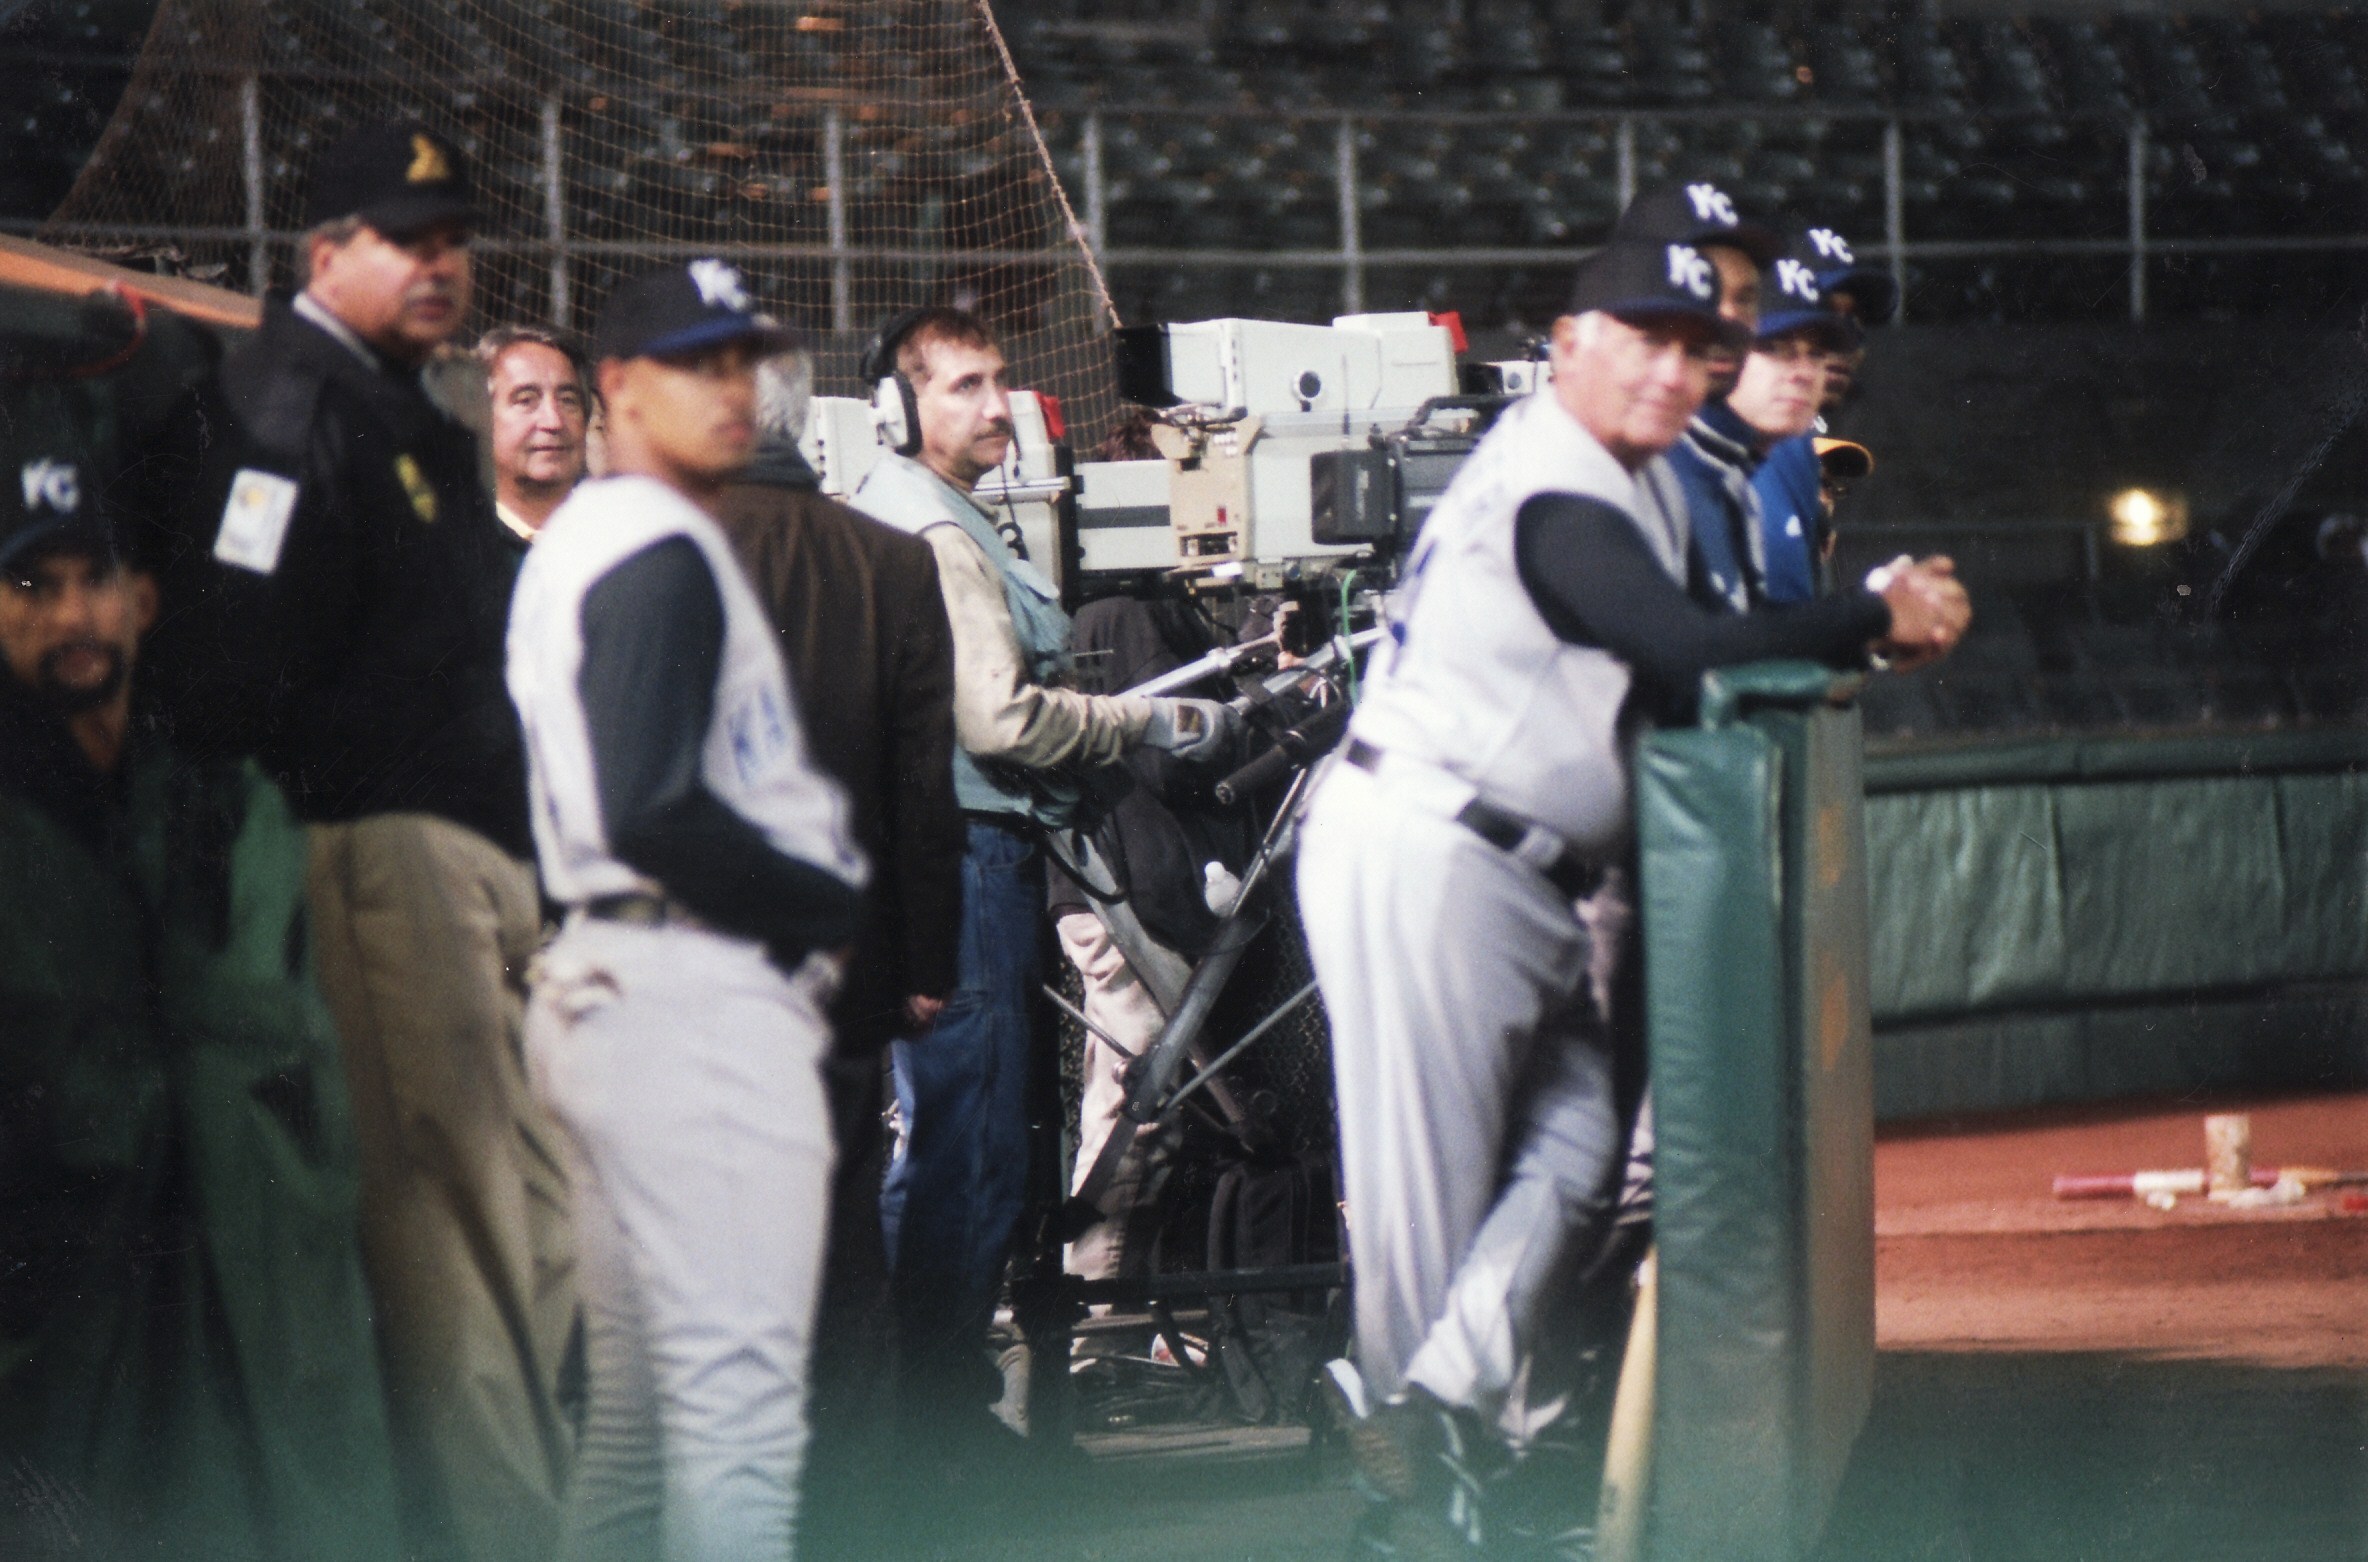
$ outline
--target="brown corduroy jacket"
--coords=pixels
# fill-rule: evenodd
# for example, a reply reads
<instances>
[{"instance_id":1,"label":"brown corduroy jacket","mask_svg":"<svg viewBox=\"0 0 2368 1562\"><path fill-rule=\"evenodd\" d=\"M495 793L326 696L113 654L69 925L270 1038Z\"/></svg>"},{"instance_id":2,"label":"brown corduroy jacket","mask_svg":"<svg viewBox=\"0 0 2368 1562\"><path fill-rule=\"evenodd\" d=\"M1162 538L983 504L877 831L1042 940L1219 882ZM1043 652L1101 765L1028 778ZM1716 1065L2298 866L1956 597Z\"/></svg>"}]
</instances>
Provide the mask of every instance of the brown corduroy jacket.
<instances>
[{"instance_id":1,"label":"brown corduroy jacket","mask_svg":"<svg viewBox=\"0 0 2368 1562\"><path fill-rule=\"evenodd\" d=\"M966 830L953 793L952 647L933 554L928 545L825 497L794 447L769 446L721 499L717 514L777 629L813 760L849 794L854 833L874 866L862 926L834 1013L842 1049L876 1046L898 1032L907 995L945 996L954 988Z\"/></svg>"}]
</instances>

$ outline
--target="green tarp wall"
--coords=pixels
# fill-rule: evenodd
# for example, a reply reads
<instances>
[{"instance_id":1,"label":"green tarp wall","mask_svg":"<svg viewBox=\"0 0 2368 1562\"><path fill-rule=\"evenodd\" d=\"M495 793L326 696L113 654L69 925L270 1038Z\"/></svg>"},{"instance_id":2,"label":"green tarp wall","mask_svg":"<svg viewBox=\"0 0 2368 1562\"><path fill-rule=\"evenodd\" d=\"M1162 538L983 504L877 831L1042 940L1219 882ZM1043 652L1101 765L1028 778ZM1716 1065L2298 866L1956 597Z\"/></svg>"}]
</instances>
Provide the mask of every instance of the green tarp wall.
<instances>
[{"instance_id":1,"label":"green tarp wall","mask_svg":"<svg viewBox=\"0 0 2368 1562\"><path fill-rule=\"evenodd\" d=\"M1656 1416L1646 1546L1654 1559L1797 1558L1813 1547L1869 1403L1874 1346L1871 1046L1867 1002L1860 731L1855 711L1828 702L1849 687L1821 668L1773 663L1706 679L1703 726L1648 738L1636 765L1646 997L1656 1129L1656 1238L1660 1266Z\"/></svg>"},{"instance_id":2,"label":"green tarp wall","mask_svg":"<svg viewBox=\"0 0 2368 1562\"><path fill-rule=\"evenodd\" d=\"M2205 1088L2320 1087L2368 1082L2368 730L2349 729L2203 737L2068 739L1870 756L1865 765L1867 846L1873 915L1870 967L1878 1115L1902 1117Z\"/></svg>"}]
</instances>

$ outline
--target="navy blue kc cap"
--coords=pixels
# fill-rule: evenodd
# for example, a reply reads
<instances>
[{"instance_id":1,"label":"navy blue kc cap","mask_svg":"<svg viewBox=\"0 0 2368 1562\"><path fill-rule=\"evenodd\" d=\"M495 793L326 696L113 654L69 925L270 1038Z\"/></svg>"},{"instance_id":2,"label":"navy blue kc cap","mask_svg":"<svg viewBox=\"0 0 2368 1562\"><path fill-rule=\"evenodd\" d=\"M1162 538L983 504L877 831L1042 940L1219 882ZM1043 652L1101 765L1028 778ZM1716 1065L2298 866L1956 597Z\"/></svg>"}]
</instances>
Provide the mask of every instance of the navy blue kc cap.
<instances>
[{"instance_id":1,"label":"navy blue kc cap","mask_svg":"<svg viewBox=\"0 0 2368 1562\"><path fill-rule=\"evenodd\" d=\"M1756 338L1763 342L1790 335L1807 335L1829 350L1844 351L1863 345L1864 333L1854 319L1835 312L1809 257L1797 251L1779 257L1764 271Z\"/></svg>"},{"instance_id":2,"label":"navy blue kc cap","mask_svg":"<svg viewBox=\"0 0 2368 1562\"><path fill-rule=\"evenodd\" d=\"M1881 324L1891 318L1899 301L1896 281L1888 270L1859 262L1846 238L1831 227L1811 226L1796 232L1788 255L1811 269L1829 307L1838 296L1847 296L1852 302L1851 316L1863 324Z\"/></svg>"},{"instance_id":3,"label":"navy blue kc cap","mask_svg":"<svg viewBox=\"0 0 2368 1562\"><path fill-rule=\"evenodd\" d=\"M95 495L86 489L86 464L82 451L63 446L53 449L0 445L0 569L15 569L37 554L56 548L73 548L100 554L114 552L113 531Z\"/></svg>"},{"instance_id":4,"label":"navy blue kc cap","mask_svg":"<svg viewBox=\"0 0 2368 1562\"><path fill-rule=\"evenodd\" d=\"M1778 231L1745 216L1726 191L1708 180L1698 180L1638 195L1623 213L1613 235L1615 242L1709 244L1725 244L1747 253L1757 267L1767 268L1785 250L1785 241Z\"/></svg>"},{"instance_id":5,"label":"navy blue kc cap","mask_svg":"<svg viewBox=\"0 0 2368 1562\"><path fill-rule=\"evenodd\" d=\"M389 122L361 127L328 146L314 161L307 188L305 219L307 227L356 216L388 238L401 244L443 223L474 224L476 214L467 164L453 144L414 122Z\"/></svg>"},{"instance_id":6,"label":"navy blue kc cap","mask_svg":"<svg viewBox=\"0 0 2368 1562\"><path fill-rule=\"evenodd\" d=\"M718 258L701 258L637 278L612 293L601 310L594 338L594 356L599 359L678 356L736 341L748 341L763 353L784 352L800 344L800 334L754 308L738 270Z\"/></svg>"},{"instance_id":7,"label":"navy blue kc cap","mask_svg":"<svg viewBox=\"0 0 2368 1562\"><path fill-rule=\"evenodd\" d=\"M1737 348L1750 342L1749 329L1719 315L1720 287L1716 266L1693 244L1674 240L1654 243L1615 240L1580 265L1567 313L1602 312L1630 322L1652 319L1691 318L1705 322L1718 340Z\"/></svg>"}]
</instances>

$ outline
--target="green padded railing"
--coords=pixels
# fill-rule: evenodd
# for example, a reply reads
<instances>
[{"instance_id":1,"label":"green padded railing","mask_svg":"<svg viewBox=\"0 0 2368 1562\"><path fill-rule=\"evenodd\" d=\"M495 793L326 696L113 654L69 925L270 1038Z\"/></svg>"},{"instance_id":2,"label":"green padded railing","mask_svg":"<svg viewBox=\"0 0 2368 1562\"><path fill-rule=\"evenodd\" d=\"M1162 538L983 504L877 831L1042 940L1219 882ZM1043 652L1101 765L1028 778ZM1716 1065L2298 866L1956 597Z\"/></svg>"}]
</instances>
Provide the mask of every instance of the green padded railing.
<instances>
[{"instance_id":1,"label":"green padded railing","mask_svg":"<svg viewBox=\"0 0 2368 1562\"><path fill-rule=\"evenodd\" d=\"M1659 1256L1657 1399L1647 1549L1654 1559L1799 1558L1813 1548L1869 1402L1873 1356L1872 1101L1858 714L1846 704L1856 682L1804 663L1736 668L1705 679L1702 726L1648 737L1636 763L1646 996L1656 1130L1656 1240Z\"/></svg>"}]
</instances>

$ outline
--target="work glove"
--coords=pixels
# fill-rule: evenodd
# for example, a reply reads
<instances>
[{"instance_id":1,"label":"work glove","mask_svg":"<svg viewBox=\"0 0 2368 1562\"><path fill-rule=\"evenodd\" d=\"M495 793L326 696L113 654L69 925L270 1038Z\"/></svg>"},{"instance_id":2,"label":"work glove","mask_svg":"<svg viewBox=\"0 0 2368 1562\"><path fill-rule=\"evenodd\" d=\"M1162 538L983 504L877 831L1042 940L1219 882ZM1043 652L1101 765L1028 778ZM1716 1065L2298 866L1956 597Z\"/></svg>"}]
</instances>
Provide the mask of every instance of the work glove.
<instances>
[{"instance_id":1,"label":"work glove","mask_svg":"<svg viewBox=\"0 0 2368 1562\"><path fill-rule=\"evenodd\" d=\"M1159 697L1152 700L1152 715L1141 738L1144 745L1167 751L1182 760L1210 757L1218 751L1231 733L1238 719L1230 707L1220 702L1195 698Z\"/></svg>"}]
</instances>

